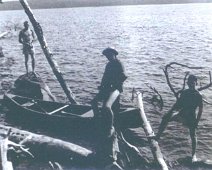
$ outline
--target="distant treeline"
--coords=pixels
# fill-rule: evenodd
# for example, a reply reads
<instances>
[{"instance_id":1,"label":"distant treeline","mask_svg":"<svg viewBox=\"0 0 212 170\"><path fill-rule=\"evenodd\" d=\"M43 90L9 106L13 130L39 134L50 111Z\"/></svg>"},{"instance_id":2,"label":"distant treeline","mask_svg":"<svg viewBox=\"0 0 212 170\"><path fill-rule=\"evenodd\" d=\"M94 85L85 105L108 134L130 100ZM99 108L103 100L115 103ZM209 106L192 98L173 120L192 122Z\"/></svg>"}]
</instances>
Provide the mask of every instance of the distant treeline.
<instances>
[{"instance_id":1,"label":"distant treeline","mask_svg":"<svg viewBox=\"0 0 212 170\"><path fill-rule=\"evenodd\" d=\"M207 3L212 2L212 0L28 0L29 4L30 4L31 8L35 9L54 8L61 8L80 7L99 6L104 6L123 5L133 5L152 4L160 4L187 3ZM22 9L20 3L18 2L14 2L10 1L12 2L6 2L2 4L0 4L0 10L17 10Z\"/></svg>"}]
</instances>

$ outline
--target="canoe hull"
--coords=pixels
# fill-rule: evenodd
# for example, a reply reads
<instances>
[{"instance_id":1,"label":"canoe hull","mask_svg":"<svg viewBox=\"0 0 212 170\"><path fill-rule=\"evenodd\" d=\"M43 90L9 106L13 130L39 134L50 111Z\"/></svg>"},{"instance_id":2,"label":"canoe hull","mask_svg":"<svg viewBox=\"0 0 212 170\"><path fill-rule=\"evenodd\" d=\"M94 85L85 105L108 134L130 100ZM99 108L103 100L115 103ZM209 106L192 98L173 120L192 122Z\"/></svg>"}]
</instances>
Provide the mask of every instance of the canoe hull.
<instances>
[{"instance_id":1,"label":"canoe hull","mask_svg":"<svg viewBox=\"0 0 212 170\"><path fill-rule=\"evenodd\" d=\"M93 114L91 106L81 105L68 105L64 110L72 113L70 114L60 114L61 112L51 114L47 114L53 111L45 113L38 109L33 110L23 106L14 99L14 94L12 97L9 95L5 95L3 101L4 105L8 110L6 116L9 120L13 122L19 123L28 127L36 127L48 129L58 130L65 132L65 131L70 132L82 132L86 133L95 132L99 125L99 119L95 118ZM119 129L134 128L140 127L142 123L139 116L139 110L135 108L123 108L119 113L115 113L115 126L119 128ZM59 108L66 107L67 104L63 103L44 101L36 100L36 103L40 103L40 105L45 106L45 110L49 109L52 107L56 110L55 108ZM27 100L27 99L19 96L17 96L21 98L17 100ZM32 99L28 99L28 100L34 100ZM100 121L103 122L105 121Z\"/></svg>"}]
</instances>

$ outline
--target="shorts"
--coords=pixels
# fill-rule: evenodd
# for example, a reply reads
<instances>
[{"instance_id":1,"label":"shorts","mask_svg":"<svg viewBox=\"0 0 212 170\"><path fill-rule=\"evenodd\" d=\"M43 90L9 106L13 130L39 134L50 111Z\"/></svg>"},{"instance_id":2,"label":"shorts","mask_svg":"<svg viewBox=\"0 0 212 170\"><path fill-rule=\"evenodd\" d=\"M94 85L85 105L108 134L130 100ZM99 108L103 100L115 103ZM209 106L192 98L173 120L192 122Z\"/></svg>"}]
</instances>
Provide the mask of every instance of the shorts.
<instances>
[{"instance_id":1,"label":"shorts","mask_svg":"<svg viewBox=\"0 0 212 170\"><path fill-rule=\"evenodd\" d=\"M178 112L174 113L171 119L171 121L174 121L182 123L182 124L190 129L195 129L196 127L195 128L196 124L196 120L195 116L192 115L188 117L188 116L183 115L182 113L176 113Z\"/></svg>"},{"instance_id":2,"label":"shorts","mask_svg":"<svg viewBox=\"0 0 212 170\"><path fill-rule=\"evenodd\" d=\"M34 47L32 46L23 46L23 54L26 55L30 55L28 54L33 55L34 55Z\"/></svg>"}]
</instances>

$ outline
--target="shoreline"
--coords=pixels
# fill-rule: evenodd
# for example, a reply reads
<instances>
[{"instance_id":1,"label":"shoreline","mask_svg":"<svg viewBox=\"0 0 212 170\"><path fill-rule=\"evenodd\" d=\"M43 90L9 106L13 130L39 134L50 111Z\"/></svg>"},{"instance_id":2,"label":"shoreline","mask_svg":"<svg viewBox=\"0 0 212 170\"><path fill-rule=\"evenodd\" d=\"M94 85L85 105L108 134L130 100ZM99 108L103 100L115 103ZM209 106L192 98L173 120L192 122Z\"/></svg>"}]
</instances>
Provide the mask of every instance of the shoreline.
<instances>
[{"instance_id":1,"label":"shoreline","mask_svg":"<svg viewBox=\"0 0 212 170\"><path fill-rule=\"evenodd\" d=\"M71 2L67 2L66 0L55 1L55 2L56 3L52 4L51 0L46 0L46 1L42 3L38 1L29 1L29 4L32 9L45 9L64 8L72 8L91 7L97 7L116 6L125 6L144 5L158 5L185 4L193 4L212 3L212 0L211 1L209 0L203 1L197 0L194 2L189 2L183 1L178 2L174 1L168 2L164 0L159 1L159 2L155 0L150 1L140 0L133 0L130 2L126 0L118 0L115 2L112 1L114 0L108 0L107 2L95 0L91 0L88 2L84 0L72 0ZM6 2L2 4L0 4L0 11L20 10L22 10L23 9L19 2Z\"/></svg>"}]
</instances>

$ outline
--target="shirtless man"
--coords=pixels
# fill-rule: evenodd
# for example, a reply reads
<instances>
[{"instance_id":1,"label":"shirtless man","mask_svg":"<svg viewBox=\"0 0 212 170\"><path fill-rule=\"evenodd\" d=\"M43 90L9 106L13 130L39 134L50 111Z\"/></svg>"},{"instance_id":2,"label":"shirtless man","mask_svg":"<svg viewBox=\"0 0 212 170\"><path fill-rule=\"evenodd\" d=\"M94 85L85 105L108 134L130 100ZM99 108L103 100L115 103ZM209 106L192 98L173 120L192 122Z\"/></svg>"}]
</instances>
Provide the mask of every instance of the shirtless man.
<instances>
[{"instance_id":1,"label":"shirtless man","mask_svg":"<svg viewBox=\"0 0 212 170\"><path fill-rule=\"evenodd\" d=\"M25 21L24 24L24 29L21 30L19 34L19 41L22 45L23 43L23 53L25 57L25 64L27 75L28 73L28 63L29 55L31 56L32 64L32 70L34 73L35 67L35 63L34 52L34 48L32 42L33 42L35 38L34 33L29 27L29 25L28 21Z\"/></svg>"},{"instance_id":2,"label":"shirtless man","mask_svg":"<svg viewBox=\"0 0 212 170\"><path fill-rule=\"evenodd\" d=\"M188 89L187 89L182 92L180 97L174 105L169 111L167 114L165 114L159 127L158 133L157 134L155 138L158 140L167 126L169 121L177 120L180 119L184 125L188 127L189 130L192 143L192 162L193 162L197 161L196 154L196 147L197 143L196 130L197 127L202 114L203 108L203 102L201 94L195 89L196 84L197 80L196 76L192 75L190 75L187 81ZM198 107L198 112L196 116L196 111ZM173 111L178 111L177 113Z\"/></svg>"}]
</instances>

